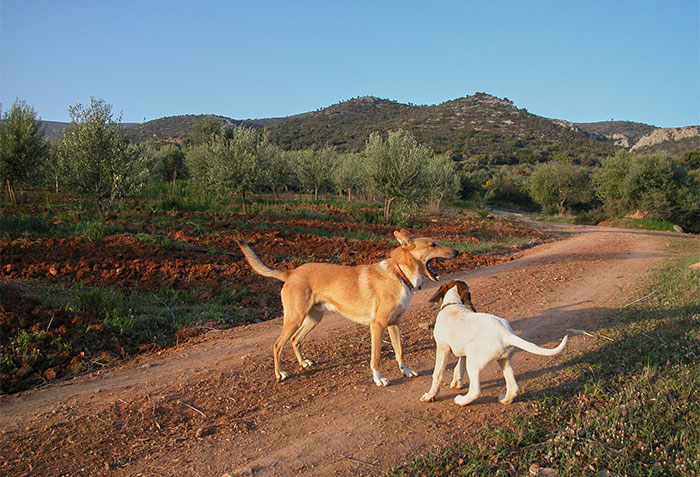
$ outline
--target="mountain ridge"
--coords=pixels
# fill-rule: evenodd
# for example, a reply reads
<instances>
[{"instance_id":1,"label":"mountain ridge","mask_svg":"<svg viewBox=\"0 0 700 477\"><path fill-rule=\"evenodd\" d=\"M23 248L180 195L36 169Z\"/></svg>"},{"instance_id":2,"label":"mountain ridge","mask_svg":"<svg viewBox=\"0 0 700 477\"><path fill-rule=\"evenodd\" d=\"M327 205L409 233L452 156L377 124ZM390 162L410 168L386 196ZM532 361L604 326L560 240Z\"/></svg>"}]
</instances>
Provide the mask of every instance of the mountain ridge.
<instances>
[{"instance_id":1,"label":"mountain ridge","mask_svg":"<svg viewBox=\"0 0 700 477\"><path fill-rule=\"evenodd\" d=\"M336 147L340 151L357 151L362 149L369 134L375 131L382 133L401 128L412 132L419 142L424 143L439 153L446 153L456 159L465 159L484 164L509 164L547 160L558 154L583 157L588 161L596 161L620 148L631 150L645 150L650 147L663 149L666 141L675 146L676 137L682 137L684 147L700 147L700 137L685 133L673 134L656 132L669 129L680 130L699 127L665 128L629 121L604 121L588 123L575 123L564 120L547 118L530 113L524 108L518 108L511 100L481 92L432 105L406 104L373 96L356 97L323 108L286 117L251 119L234 119L215 114L181 115L160 118L142 123L123 124L126 138L135 142L172 140L187 142L198 122L213 119L221 122L224 127L243 126L267 129L272 141L286 149L312 148L328 145ZM47 135L54 136L69 123L47 121ZM651 139L642 139L656 133Z\"/></svg>"}]
</instances>

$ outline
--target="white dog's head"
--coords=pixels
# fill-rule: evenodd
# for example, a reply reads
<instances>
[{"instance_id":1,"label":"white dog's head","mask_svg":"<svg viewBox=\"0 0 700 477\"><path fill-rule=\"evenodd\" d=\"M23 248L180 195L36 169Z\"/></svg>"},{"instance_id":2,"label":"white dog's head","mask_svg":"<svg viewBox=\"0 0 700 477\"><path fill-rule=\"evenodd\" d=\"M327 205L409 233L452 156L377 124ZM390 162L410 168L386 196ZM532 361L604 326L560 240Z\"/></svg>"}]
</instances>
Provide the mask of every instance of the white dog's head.
<instances>
[{"instance_id":1,"label":"white dog's head","mask_svg":"<svg viewBox=\"0 0 700 477\"><path fill-rule=\"evenodd\" d=\"M450 280L450 281L442 285L428 301L436 302L444 299L443 303L461 303L469 307L472 311L477 312L471 300L471 294L468 285L464 282L460 280Z\"/></svg>"}]
</instances>

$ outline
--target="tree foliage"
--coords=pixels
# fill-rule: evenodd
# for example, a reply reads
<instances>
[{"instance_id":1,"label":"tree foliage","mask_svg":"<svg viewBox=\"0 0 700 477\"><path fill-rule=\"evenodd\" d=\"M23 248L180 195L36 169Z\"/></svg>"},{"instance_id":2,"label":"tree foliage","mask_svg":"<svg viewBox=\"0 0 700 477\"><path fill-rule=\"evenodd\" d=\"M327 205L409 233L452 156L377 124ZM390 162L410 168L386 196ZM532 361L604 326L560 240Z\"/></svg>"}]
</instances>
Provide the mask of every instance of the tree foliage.
<instances>
[{"instance_id":1,"label":"tree foliage","mask_svg":"<svg viewBox=\"0 0 700 477\"><path fill-rule=\"evenodd\" d=\"M111 201L132 195L147 182L151 169L147 159L135 146L128 146L121 137L120 121L113 120L112 107L103 100L92 97L88 108L79 103L70 107L71 126L63 132L56 145L57 158L60 162L59 174L68 185L91 197L103 222L105 218L103 210L105 200Z\"/></svg>"},{"instance_id":2,"label":"tree foliage","mask_svg":"<svg viewBox=\"0 0 700 477\"><path fill-rule=\"evenodd\" d=\"M677 223L690 230L700 231L700 185L697 181L680 162L667 154L659 153L648 155L637 155L625 152L621 152L603 162L602 167L593 175L596 186L596 191L608 213L615 216L639 212L652 217Z\"/></svg>"},{"instance_id":3,"label":"tree foliage","mask_svg":"<svg viewBox=\"0 0 700 477\"><path fill-rule=\"evenodd\" d=\"M452 202L457 199L461 187L459 174L458 175L453 161L445 154L441 154L430 157L425 165L425 170L422 176L422 182L423 196L428 202L432 210L437 211L443 202Z\"/></svg>"},{"instance_id":4,"label":"tree foliage","mask_svg":"<svg viewBox=\"0 0 700 477\"><path fill-rule=\"evenodd\" d=\"M48 150L40 120L33 108L28 105L23 101L17 100L12 106L10 110L4 114L0 123L0 179L3 184L5 196L12 204L16 204L15 186L27 183L40 166Z\"/></svg>"},{"instance_id":5,"label":"tree foliage","mask_svg":"<svg viewBox=\"0 0 700 477\"><path fill-rule=\"evenodd\" d=\"M264 172L269 166L272 155L276 153L276 149L269 142L266 135L251 128L238 127L222 131L214 135L211 140L188 150L185 158L189 172L195 182L203 189L222 199L230 197L235 194L239 195L244 213L247 209L246 196L257 188L264 177Z\"/></svg>"},{"instance_id":6,"label":"tree foliage","mask_svg":"<svg viewBox=\"0 0 700 477\"><path fill-rule=\"evenodd\" d=\"M391 205L397 199L403 199L414 200L421 195L421 176L423 169L432 153L428 147L419 144L411 133L402 130L389 133L386 139L378 133L372 133L367 141L364 153L366 157L366 175L369 188L378 196L383 198L384 204L384 219L387 223L391 216Z\"/></svg>"},{"instance_id":7,"label":"tree foliage","mask_svg":"<svg viewBox=\"0 0 700 477\"><path fill-rule=\"evenodd\" d=\"M364 174L365 166L363 162L363 156L358 153L346 153L336 155L332 170L331 168L332 181L337 192L345 195L348 201L351 201L353 192L361 189L365 184L366 180Z\"/></svg>"},{"instance_id":8,"label":"tree foliage","mask_svg":"<svg viewBox=\"0 0 700 477\"><path fill-rule=\"evenodd\" d=\"M296 151L294 155L296 162L296 170L298 179L301 186L304 190L313 194L315 200L318 200L318 195L320 190L330 186L332 173L331 172L332 168L335 164L336 152L334 148L327 146L318 150L306 150Z\"/></svg>"},{"instance_id":9,"label":"tree foliage","mask_svg":"<svg viewBox=\"0 0 700 477\"><path fill-rule=\"evenodd\" d=\"M174 183L176 180L185 176L184 153L181 148L174 144L166 144L159 148L155 155L154 159L163 180Z\"/></svg>"},{"instance_id":10,"label":"tree foliage","mask_svg":"<svg viewBox=\"0 0 700 477\"><path fill-rule=\"evenodd\" d=\"M537 167L529 178L529 188L530 194L534 201L541 205L545 213L557 213L564 214L573 210L574 208L587 205L593 200L594 194L590 176L585 169L565 161L545 163Z\"/></svg>"}]
</instances>

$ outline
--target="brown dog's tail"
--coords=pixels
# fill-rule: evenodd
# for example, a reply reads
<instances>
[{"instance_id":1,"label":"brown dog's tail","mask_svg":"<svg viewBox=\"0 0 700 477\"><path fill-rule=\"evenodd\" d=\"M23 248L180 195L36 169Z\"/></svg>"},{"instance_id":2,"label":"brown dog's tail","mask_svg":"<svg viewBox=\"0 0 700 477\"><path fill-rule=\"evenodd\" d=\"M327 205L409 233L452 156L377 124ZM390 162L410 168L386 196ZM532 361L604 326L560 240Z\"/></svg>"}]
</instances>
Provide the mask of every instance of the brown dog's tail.
<instances>
[{"instance_id":1,"label":"brown dog's tail","mask_svg":"<svg viewBox=\"0 0 700 477\"><path fill-rule=\"evenodd\" d=\"M263 276L277 279L284 282L288 277L289 272L271 268L264 264L248 245L247 243L238 240L237 242L251 268L257 273Z\"/></svg>"}]
</instances>

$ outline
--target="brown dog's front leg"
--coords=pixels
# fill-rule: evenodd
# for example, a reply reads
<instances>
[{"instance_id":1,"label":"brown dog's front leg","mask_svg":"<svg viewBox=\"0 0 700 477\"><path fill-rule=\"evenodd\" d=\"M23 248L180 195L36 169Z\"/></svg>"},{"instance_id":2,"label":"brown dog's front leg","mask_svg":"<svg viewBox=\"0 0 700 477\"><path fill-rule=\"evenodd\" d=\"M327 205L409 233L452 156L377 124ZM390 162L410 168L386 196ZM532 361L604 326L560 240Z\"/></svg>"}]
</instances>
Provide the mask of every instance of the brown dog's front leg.
<instances>
[{"instance_id":1,"label":"brown dog's front leg","mask_svg":"<svg viewBox=\"0 0 700 477\"><path fill-rule=\"evenodd\" d=\"M414 377L419 376L417 372L411 369L406 366L403 360L401 339L399 327L398 325L392 325L387 327L395 354L395 358L402 373L404 377Z\"/></svg>"},{"instance_id":2,"label":"brown dog's front leg","mask_svg":"<svg viewBox=\"0 0 700 477\"><path fill-rule=\"evenodd\" d=\"M381 376L379 369L379 367L381 356L381 341L384 328L381 324L375 322L370 323L371 345L371 359L370 363L374 381L377 386L389 386L389 381Z\"/></svg>"}]
</instances>

